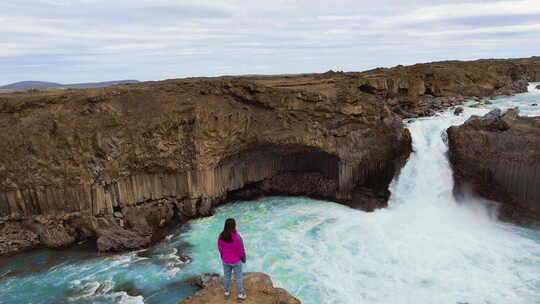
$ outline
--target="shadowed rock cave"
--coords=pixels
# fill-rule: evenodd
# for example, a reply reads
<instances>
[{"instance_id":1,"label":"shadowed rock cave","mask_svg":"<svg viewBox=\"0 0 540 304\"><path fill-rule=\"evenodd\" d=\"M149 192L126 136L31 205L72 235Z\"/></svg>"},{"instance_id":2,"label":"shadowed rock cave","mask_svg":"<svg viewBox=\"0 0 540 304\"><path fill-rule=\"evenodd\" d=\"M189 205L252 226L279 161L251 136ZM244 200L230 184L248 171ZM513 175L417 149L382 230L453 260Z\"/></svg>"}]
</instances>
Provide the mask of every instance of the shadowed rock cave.
<instances>
[{"instance_id":1,"label":"shadowed rock cave","mask_svg":"<svg viewBox=\"0 0 540 304\"><path fill-rule=\"evenodd\" d=\"M360 85L358 88L360 91L369 94L376 94L377 92L377 88L374 87L366 84L362 84L364 85Z\"/></svg>"},{"instance_id":2,"label":"shadowed rock cave","mask_svg":"<svg viewBox=\"0 0 540 304\"><path fill-rule=\"evenodd\" d=\"M313 147L298 145L267 145L242 152L224 159L218 167L229 168L229 180L241 180L245 182L240 188L228 191L225 202L239 200L252 200L264 196L280 195L295 196L304 196L316 199L330 200L348 205L354 208L369 211L385 207L389 196L388 187L395 173L395 165L391 164L372 170L368 168L354 167L337 156Z\"/></svg>"}]
</instances>

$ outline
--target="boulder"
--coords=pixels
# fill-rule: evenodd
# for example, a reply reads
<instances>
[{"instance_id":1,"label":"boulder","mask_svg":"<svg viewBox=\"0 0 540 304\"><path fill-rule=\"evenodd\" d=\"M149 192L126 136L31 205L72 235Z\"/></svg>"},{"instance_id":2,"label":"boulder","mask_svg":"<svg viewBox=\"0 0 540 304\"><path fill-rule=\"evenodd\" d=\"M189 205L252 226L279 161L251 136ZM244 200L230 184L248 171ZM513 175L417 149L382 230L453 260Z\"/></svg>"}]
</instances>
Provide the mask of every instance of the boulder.
<instances>
[{"instance_id":1,"label":"boulder","mask_svg":"<svg viewBox=\"0 0 540 304\"><path fill-rule=\"evenodd\" d=\"M517 80L519 81L514 81L512 84L512 93L523 93L528 92L528 88L529 84L527 81L523 80Z\"/></svg>"},{"instance_id":2,"label":"boulder","mask_svg":"<svg viewBox=\"0 0 540 304\"><path fill-rule=\"evenodd\" d=\"M213 285L218 284L223 282L221 277L219 274L213 273L206 273L202 275L197 277L188 279L187 282L191 285L200 289L203 289L211 287Z\"/></svg>"},{"instance_id":3,"label":"boulder","mask_svg":"<svg viewBox=\"0 0 540 304\"><path fill-rule=\"evenodd\" d=\"M540 89L540 85L538 85L534 88L539 89Z\"/></svg>"},{"instance_id":4,"label":"boulder","mask_svg":"<svg viewBox=\"0 0 540 304\"><path fill-rule=\"evenodd\" d=\"M510 124L519 117L520 109L517 107L514 108L508 109L500 118L509 124Z\"/></svg>"},{"instance_id":5,"label":"boulder","mask_svg":"<svg viewBox=\"0 0 540 304\"><path fill-rule=\"evenodd\" d=\"M502 112L501 109L497 108L492 110L483 116L483 119L489 119L487 120L495 119L501 116Z\"/></svg>"},{"instance_id":6,"label":"boulder","mask_svg":"<svg viewBox=\"0 0 540 304\"><path fill-rule=\"evenodd\" d=\"M35 233L23 225L19 222L8 222L4 223L0 223L0 255L17 252L35 247L40 244L39 236Z\"/></svg>"},{"instance_id":7,"label":"boulder","mask_svg":"<svg viewBox=\"0 0 540 304\"><path fill-rule=\"evenodd\" d=\"M74 243L76 239L74 235L68 231L64 225L58 224L53 224L46 226L37 226L40 227L36 229L42 243L44 245L51 248L57 248L70 246Z\"/></svg>"},{"instance_id":8,"label":"boulder","mask_svg":"<svg viewBox=\"0 0 540 304\"><path fill-rule=\"evenodd\" d=\"M501 132L506 131L509 127L507 122L501 118L502 111L498 108L492 110L488 113L481 117L474 115L469 118L464 124L471 128L475 128L479 130L488 130Z\"/></svg>"},{"instance_id":9,"label":"boulder","mask_svg":"<svg viewBox=\"0 0 540 304\"><path fill-rule=\"evenodd\" d=\"M464 112L464 108L462 107L457 107L454 111L454 115L458 116L462 114Z\"/></svg>"},{"instance_id":10,"label":"boulder","mask_svg":"<svg viewBox=\"0 0 540 304\"><path fill-rule=\"evenodd\" d=\"M142 236L135 232L119 227L113 227L106 229L98 229L97 232L98 237L97 242L98 252L118 252L130 250L134 250L144 248L148 246L151 242L151 236Z\"/></svg>"},{"instance_id":11,"label":"boulder","mask_svg":"<svg viewBox=\"0 0 540 304\"><path fill-rule=\"evenodd\" d=\"M247 299L241 302L245 304L299 304L302 302L291 295L284 289L274 287L271 278L267 274L255 272L257 273L246 273L244 276L244 287L247 295ZM180 302L180 304L205 304L209 303L216 304L237 302L236 301L237 294L234 282L231 284L232 288L232 293L228 299L224 297L223 281L220 279L213 283L198 292L194 295Z\"/></svg>"}]
</instances>

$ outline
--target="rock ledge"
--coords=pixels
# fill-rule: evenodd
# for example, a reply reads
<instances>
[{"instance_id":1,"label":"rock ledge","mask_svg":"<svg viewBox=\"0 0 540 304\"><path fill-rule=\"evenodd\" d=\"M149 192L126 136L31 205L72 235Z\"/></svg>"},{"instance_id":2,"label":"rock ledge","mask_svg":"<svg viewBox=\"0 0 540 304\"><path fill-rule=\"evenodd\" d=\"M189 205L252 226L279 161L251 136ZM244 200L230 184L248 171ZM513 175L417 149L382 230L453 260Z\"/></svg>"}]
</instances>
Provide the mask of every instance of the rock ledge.
<instances>
[{"instance_id":1,"label":"rock ledge","mask_svg":"<svg viewBox=\"0 0 540 304\"><path fill-rule=\"evenodd\" d=\"M257 272L255 273L248 273L244 275L244 285L248 298L241 302L245 304L300 304L301 302L297 299L289 294L286 290L274 287L271 278L266 274ZM212 284L201 290L194 295L179 303L184 304L197 304L210 303L214 304L229 303L235 303L239 300L236 299L237 296L234 283L233 285L231 296L226 300L223 293L223 284L222 277L213 284Z\"/></svg>"}]
</instances>

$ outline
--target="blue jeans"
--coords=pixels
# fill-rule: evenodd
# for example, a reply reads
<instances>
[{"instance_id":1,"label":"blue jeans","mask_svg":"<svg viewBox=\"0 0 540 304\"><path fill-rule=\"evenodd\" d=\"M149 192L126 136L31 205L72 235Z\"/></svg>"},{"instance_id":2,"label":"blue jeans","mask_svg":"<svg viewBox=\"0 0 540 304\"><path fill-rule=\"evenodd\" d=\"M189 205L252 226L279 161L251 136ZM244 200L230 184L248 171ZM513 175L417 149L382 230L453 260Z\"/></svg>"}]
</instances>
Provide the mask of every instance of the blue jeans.
<instances>
[{"instance_id":1,"label":"blue jeans","mask_svg":"<svg viewBox=\"0 0 540 304\"><path fill-rule=\"evenodd\" d=\"M231 291L230 287L231 283L231 274L233 270L234 272L234 277L236 281L238 294L244 294L243 279L242 266L242 262L239 262L235 264L229 264L223 263L224 273L224 286L225 292L229 292Z\"/></svg>"}]
</instances>

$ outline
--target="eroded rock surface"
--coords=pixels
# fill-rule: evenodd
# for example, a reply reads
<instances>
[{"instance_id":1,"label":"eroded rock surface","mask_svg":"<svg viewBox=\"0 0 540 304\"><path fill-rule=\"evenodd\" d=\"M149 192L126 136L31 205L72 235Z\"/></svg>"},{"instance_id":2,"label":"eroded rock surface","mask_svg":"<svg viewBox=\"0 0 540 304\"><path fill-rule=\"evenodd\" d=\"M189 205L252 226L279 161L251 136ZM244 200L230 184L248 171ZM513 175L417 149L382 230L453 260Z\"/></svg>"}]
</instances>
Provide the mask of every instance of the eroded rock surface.
<instances>
[{"instance_id":1,"label":"eroded rock surface","mask_svg":"<svg viewBox=\"0 0 540 304\"><path fill-rule=\"evenodd\" d=\"M241 302L245 304L300 304L301 302L285 290L280 288L275 288L270 277L263 273L248 273L244 275L244 287L248 298ZM224 298L223 279L209 281L210 284L207 283L205 288L201 290L194 295L179 303L184 304L203 304L211 303L215 304L226 303L237 303L236 299L237 295L235 287L235 284L231 284L232 292L229 298Z\"/></svg>"},{"instance_id":2,"label":"eroded rock surface","mask_svg":"<svg viewBox=\"0 0 540 304\"><path fill-rule=\"evenodd\" d=\"M500 217L528 225L538 225L540 218L540 118L520 117L518 109L511 109L504 114L496 110L489 113L483 117L473 116L464 125L448 129L450 155L459 192L465 186L470 186L474 192L494 201L502 203Z\"/></svg>"},{"instance_id":3,"label":"eroded rock surface","mask_svg":"<svg viewBox=\"0 0 540 304\"><path fill-rule=\"evenodd\" d=\"M135 231L131 231L120 227L116 227L112 228L102 229L97 229L96 234L97 232L98 237L97 242L98 250L103 252L131 250L136 249L143 248L149 245L151 241L151 237L148 235L140 234Z\"/></svg>"},{"instance_id":4,"label":"eroded rock surface","mask_svg":"<svg viewBox=\"0 0 540 304\"><path fill-rule=\"evenodd\" d=\"M39 238L37 234L30 230L20 223L16 222L7 222L0 225L0 255L11 253L16 251L34 247L40 244Z\"/></svg>"},{"instance_id":5,"label":"eroded rock surface","mask_svg":"<svg viewBox=\"0 0 540 304\"><path fill-rule=\"evenodd\" d=\"M223 280L219 274L213 273L206 273L197 277L193 278L187 280L189 284L199 289L204 289L220 283L223 284Z\"/></svg>"},{"instance_id":6,"label":"eroded rock surface","mask_svg":"<svg viewBox=\"0 0 540 304\"><path fill-rule=\"evenodd\" d=\"M235 197L278 194L305 195L333 200L367 210L384 207L389 194L387 188L395 172L410 153L410 136L401 123L403 118L431 115L435 111L462 103L465 98L484 97L522 91L526 81L540 80L540 58L516 60L483 60L472 62L443 62L375 70L359 73L330 73L290 76L259 76L183 79L115 86L105 88L0 94L0 186L0 225L23 222L22 227L38 236L38 244L49 246L64 246L85 238L101 239L102 250L119 250L143 247L163 227L195 217L209 215L217 205ZM8 252L37 245L33 242L4 242ZM117 234L126 237L115 244L108 237Z\"/></svg>"}]
</instances>

